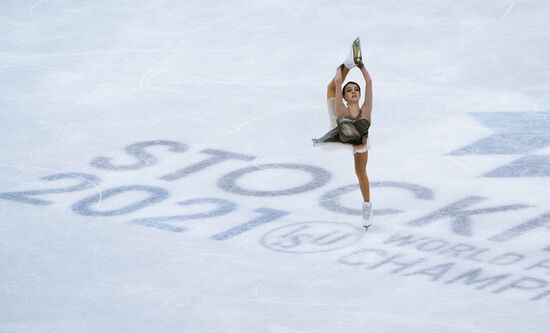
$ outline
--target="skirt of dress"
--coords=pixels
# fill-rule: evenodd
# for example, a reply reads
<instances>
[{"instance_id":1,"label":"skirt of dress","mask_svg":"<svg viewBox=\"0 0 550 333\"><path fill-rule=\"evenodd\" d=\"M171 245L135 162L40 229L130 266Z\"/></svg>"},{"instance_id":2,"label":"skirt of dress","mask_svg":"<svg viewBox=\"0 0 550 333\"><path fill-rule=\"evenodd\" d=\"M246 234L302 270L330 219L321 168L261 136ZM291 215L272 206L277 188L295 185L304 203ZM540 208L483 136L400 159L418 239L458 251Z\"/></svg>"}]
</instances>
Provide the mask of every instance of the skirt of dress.
<instances>
[{"instance_id":1,"label":"skirt of dress","mask_svg":"<svg viewBox=\"0 0 550 333\"><path fill-rule=\"evenodd\" d=\"M365 119L356 119L348 117L341 117L336 120L336 126L319 139L312 139L314 146L322 145L332 143L342 144L353 148L353 153L363 152L367 151L370 147L368 140L368 131L371 123Z\"/></svg>"}]
</instances>

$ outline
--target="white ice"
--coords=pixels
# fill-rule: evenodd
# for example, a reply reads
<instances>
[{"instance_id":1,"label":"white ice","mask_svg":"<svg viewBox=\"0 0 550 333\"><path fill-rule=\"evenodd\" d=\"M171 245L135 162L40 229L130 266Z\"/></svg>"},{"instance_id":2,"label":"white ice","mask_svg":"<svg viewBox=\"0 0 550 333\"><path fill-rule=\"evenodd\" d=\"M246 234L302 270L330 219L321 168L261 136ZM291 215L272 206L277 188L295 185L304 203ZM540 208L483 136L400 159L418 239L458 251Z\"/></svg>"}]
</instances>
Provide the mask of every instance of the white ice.
<instances>
[{"instance_id":1,"label":"white ice","mask_svg":"<svg viewBox=\"0 0 550 333\"><path fill-rule=\"evenodd\" d=\"M541 0L386 1L134 1L4 0L0 4L0 332L452 332L547 332L550 322L550 65L549 2ZM310 140L327 132L325 89L356 35L361 37L365 61L373 79L374 101L368 169L374 210L374 226L365 234L359 214L361 200L350 151L313 148ZM354 68L347 79L362 82L360 72Z\"/></svg>"}]
</instances>

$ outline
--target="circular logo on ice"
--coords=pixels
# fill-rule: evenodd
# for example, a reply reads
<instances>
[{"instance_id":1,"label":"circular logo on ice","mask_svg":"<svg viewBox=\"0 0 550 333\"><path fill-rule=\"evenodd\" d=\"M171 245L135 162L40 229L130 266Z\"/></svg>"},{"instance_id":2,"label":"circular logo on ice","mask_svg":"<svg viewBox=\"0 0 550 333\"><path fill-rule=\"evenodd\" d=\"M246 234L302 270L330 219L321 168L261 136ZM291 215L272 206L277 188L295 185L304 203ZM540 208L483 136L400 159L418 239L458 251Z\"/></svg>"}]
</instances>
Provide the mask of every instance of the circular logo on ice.
<instances>
[{"instance_id":1,"label":"circular logo on ice","mask_svg":"<svg viewBox=\"0 0 550 333\"><path fill-rule=\"evenodd\" d=\"M349 224L334 222L305 222L285 226L275 229L266 234L262 239L262 244L268 248L277 251L295 253L304 253L325 252L340 249L349 246L361 238L365 231Z\"/></svg>"}]
</instances>

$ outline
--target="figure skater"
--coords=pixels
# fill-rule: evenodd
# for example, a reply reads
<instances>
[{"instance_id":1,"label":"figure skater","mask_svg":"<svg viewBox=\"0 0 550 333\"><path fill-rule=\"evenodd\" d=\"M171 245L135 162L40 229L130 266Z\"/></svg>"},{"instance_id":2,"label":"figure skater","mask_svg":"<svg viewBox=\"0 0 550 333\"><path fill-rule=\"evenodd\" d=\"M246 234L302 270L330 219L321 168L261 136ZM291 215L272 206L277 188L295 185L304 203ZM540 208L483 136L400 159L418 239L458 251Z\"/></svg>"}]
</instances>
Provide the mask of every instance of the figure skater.
<instances>
[{"instance_id":1,"label":"figure skater","mask_svg":"<svg viewBox=\"0 0 550 333\"><path fill-rule=\"evenodd\" d=\"M314 145L335 142L350 146L354 154L355 171L363 199L362 209L363 223L365 230L372 224L371 217L372 206L370 200L370 194L369 181L366 170L368 159L368 151L370 147L368 137L368 131L371 123L372 103L372 79L363 63L359 38L356 38L352 44L350 52L345 62L337 68L335 76L327 87L327 99L330 121L332 129L320 139L313 139ZM347 82L341 90L343 82L349 72L354 66L359 68L365 80L365 99L361 107L359 107L361 92L360 85L353 81ZM343 104L344 99L347 105Z\"/></svg>"}]
</instances>

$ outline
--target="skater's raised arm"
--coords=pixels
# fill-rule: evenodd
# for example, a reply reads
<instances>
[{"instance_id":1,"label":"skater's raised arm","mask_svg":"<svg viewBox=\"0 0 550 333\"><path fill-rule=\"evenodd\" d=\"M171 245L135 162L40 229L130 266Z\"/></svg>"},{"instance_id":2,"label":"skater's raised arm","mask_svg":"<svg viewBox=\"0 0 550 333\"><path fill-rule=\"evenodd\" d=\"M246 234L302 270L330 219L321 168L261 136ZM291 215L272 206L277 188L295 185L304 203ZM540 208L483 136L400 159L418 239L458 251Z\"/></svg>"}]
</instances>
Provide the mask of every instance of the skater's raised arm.
<instances>
[{"instance_id":1,"label":"skater's raised arm","mask_svg":"<svg viewBox=\"0 0 550 333\"><path fill-rule=\"evenodd\" d=\"M365 80L365 99L363 104L361 108L362 112L365 114L366 118L370 121L371 117L373 103L372 88L372 80L364 64L361 64L359 68L360 68L361 72L362 73Z\"/></svg>"},{"instance_id":2,"label":"skater's raised arm","mask_svg":"<svg viewBox=\"0 0 550 333\"><path fill-rule=\"evenodd\" d=\"M346 110L342 102L343 98L341 89L343 79L342 74L341 67L343 66L341 66L337 68L336 74L334 80L336 88L335 91L335 96L334 103L335 101L335 106L334 110L338 116L344 116L346 112Z\"/></svg>"}]
</instances>

